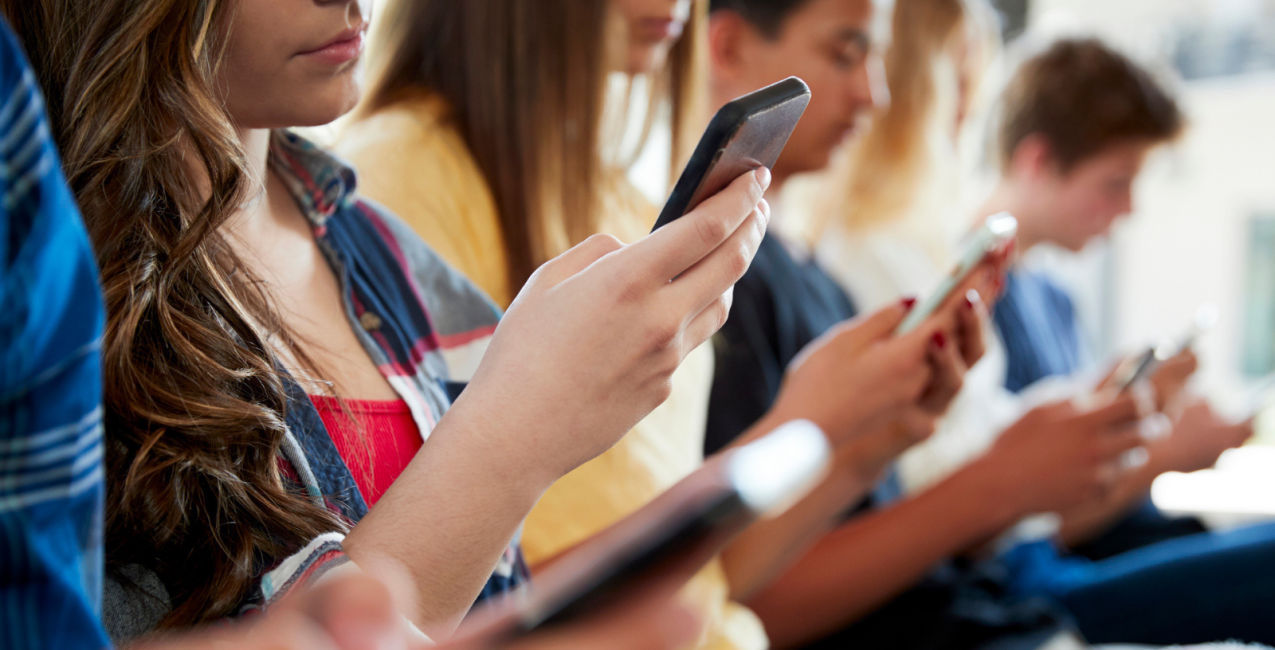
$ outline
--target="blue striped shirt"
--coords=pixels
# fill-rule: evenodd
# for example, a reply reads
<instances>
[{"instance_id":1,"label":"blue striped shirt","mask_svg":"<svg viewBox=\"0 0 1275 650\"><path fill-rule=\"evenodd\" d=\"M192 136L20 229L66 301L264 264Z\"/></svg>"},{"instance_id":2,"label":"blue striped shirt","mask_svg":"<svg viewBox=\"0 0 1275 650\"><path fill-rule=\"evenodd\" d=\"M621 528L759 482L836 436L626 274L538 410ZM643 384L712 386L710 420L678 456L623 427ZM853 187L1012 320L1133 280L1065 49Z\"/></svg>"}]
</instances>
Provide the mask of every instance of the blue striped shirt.
<instances>
[{"instance_id":1,"label":"blue striped shirt","mask_svg":"<svg viewBox=\"0 0 1275 650\"><path fill-rule=\"evenodd\" d=\"M103 309L88 238L62 174L33 74L8 27L0 23L0 486L0 647L18 650L30 648L101 648L109 645L97 617L101 600L103 483L100 357Z\"/></svg>"}]
</instances>

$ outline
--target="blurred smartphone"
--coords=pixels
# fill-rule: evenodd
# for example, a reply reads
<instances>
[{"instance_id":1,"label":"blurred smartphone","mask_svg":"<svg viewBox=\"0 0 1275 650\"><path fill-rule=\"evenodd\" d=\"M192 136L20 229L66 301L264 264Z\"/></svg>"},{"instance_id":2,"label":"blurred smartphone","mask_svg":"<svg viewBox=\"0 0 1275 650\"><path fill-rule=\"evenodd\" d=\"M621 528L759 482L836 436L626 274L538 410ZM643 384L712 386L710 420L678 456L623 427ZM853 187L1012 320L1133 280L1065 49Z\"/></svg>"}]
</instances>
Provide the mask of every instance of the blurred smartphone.
<instances>
[{"instance_id":1,"label":"blurred smartphone","mask_svg":"<svg viewBox=\"0 0 1275 650\"><path fill-rule=\"evenodd\" d=\"M1172 357L1173 352L1164 345L1146 348L1141 355L1127 358L1118 365L1114 375L1113 383L1118 393L1123 393L1132 388L1135 384L1148 378L1158 369L1162 362Z\"/></svg>"},{"instance_id":2,"label":"blurred smartphone","mask_svg":"<svg viewBox=\"0 0 1275 650\"><path fill-rule=\"evenodd\" d=\"M1008 244L1016 236L1018 225L1016 218L1005 212L988 217L984 224L971 236L955 266L941 281L934 291L924 300L913 308L896 329L896 335L904 334L916 328L940 307L949 298L951 294L986 258L992 252Z\"/></svg>"},{"instance_id":3,"label":"blurred smartphone","mask_svg":"<svg viewBox=\"0 0 1275 650\"><path fill-rule=\"evenodd\" d=\"M504 626L503 637L518 636L535 630L570 622L662 581L675 581L679 586L719 553L737 534L760 517L777 515L813 489L825 474L833 453L823 432L813 423L798 420L783 425L760 439L718 455L646 506L553 562L537 579L515 615Z\"/></svg>"},{"instance_id":4,"label":"blurred smartphone","mask_svg":"<svg viewBox=\"0 0 1275 650\"><path fill-rule=\"evenodd\" d=\"M1218 317L1216 307L1209 302L1198 307L1192 324L1175 345L1166 342L1156 346L1149 346L1140 355L1126 359L1117 368L1114 375L1114 384L1120 393L1127 391L1135 384L1148 378L1155 373L1163 362L1193 347L1198 338L1214 326Z\"/></svg>"},{"instance_id":5,"label":"blurred smartphone","mask_svg":"<svg viewBox=\"0 0 1275 650\"><path fill-rule=\"evenodd\" d=\"M810 90L800 78L791 77L728 102L713 117L672 191L652 230L656 230L681 217L707 198L721 191L742 174L764 166L772 168L810 101Z\"/></svg>"}]
</instances>

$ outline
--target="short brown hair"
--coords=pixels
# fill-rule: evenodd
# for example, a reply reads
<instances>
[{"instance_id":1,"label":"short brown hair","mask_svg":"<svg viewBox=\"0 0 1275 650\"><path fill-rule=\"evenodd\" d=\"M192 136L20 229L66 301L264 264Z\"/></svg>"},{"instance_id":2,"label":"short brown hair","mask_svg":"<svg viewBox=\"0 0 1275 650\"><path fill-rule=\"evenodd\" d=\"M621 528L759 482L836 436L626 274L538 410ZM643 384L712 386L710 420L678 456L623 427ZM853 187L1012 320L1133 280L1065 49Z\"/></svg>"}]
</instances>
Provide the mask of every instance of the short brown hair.
<instances>
[{"instance_id":1,"label":"short brown hair","mask_svg":"<svg viewBox=\"0 0 1275 650\"><path fill-rule=\"evenodd\" d=\"M1028 60L1014 76L1006 90L999 132L999 148L1002 166L1007 166L1020 143L1031 135L1041 135L1051 147L1053 156L1064 172L1119 141L1144 140L1155 143L1173 140L1183 128L1184 116L1174 99L1147 71L1096 39L1070 39L1057 42L1046 51Z\"/></svg>"}]
</instances>

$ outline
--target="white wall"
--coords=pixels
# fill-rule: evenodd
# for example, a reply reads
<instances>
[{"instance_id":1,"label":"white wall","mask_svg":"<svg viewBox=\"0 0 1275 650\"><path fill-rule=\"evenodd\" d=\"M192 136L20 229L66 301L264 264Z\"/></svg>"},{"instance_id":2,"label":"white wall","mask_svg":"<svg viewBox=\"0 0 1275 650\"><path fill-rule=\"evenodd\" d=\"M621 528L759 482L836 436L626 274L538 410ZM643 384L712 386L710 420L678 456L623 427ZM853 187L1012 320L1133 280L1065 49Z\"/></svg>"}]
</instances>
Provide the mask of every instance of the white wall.
<instances>
[{"instance_id":1,"label":"white wall","mask_svg":"<svg viewBox=\"0 0 1275 650\"><path fill-rule=\"evenodd\" d=\"M1155 331L1173 334L1185 327L1198 304L1210 300L1220 307L1219 325L1199 346L1204 361L1203 378L1210 388L1220 390L1233 387L1237 381L1241 351L1243 274L1247 248L1247 220L1257 211L1275 212L1275 75L1263 74L1196 82L1185 87L1183 102L1192 124L1184 140L1172 151L1152 162L1138 188L1136 213L1115 236L1115 329L1117 345L1133 345Z\"/></svg>"}]
</instances>

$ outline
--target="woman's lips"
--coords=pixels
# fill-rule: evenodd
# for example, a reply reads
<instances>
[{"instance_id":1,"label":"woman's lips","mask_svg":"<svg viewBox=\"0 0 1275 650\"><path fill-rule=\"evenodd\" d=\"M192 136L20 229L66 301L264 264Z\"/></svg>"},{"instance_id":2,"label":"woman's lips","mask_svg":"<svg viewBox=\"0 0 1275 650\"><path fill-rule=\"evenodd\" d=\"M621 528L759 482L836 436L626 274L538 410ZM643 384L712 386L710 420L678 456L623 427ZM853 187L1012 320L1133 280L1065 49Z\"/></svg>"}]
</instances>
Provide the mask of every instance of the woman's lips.
<instances>
[{"instance_id":1,"label":"woman's lips","mask_svg":"<svg viewBox=\"0 0 1275 650\"><path fill-rule=\"evenodd\" d=\"M299 55L331 65L340 65L358 58L364 50L364 32L361 28L350 32L344 33L335 40L317 49L300 53Z\"/></svg>"}]
</instances>

